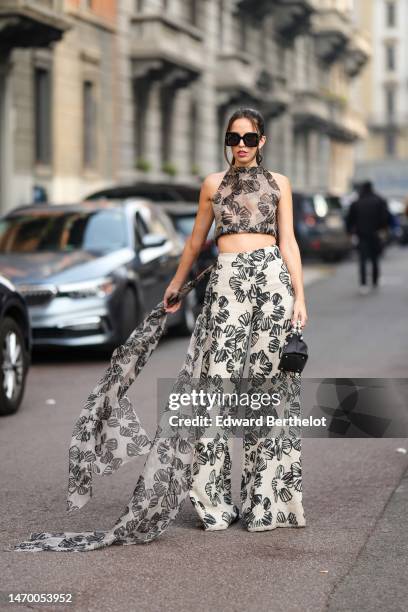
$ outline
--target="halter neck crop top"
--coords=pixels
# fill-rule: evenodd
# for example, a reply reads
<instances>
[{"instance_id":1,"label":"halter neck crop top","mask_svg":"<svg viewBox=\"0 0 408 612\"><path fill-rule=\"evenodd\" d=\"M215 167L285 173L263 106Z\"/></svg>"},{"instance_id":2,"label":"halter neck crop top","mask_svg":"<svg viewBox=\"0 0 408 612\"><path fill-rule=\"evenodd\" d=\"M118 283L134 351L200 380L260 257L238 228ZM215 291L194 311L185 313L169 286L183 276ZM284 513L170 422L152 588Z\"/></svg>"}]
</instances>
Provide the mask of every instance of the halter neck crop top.
<instances>
[{"instance_id":1,"label":"halter neck crop top","mask_svg":"<svg viewBox=\"0 0 408 612\"><path fill-rule=\"evenodd\" d=\"M212 200L215 223L215 230L214 237L216 244L220 235L226 234L249 233L258 233L269 234L277 237L278 232L276 214L277 206L281 196L279 187L272 174L261 165L250 167L236 167L232 165L226 172Z\"/></svg>"}]
</instances>

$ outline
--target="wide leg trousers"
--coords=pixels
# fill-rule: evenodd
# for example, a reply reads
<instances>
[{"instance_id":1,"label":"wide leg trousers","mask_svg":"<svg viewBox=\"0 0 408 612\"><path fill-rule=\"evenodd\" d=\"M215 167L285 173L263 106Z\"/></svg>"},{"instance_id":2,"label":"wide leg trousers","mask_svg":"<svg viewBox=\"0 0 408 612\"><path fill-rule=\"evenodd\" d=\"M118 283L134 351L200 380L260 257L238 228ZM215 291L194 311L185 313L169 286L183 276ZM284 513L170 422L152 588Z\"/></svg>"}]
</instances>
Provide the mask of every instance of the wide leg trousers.
<instances>
[{"instance_id":1,"label":"wide leg trousers","mask_svg":"<svg viewBox=\"0 0 408 612\"><path fill-rule=\"evenodd\" d=\"M31 551L87 551L116 544L126 545L151 542L162 534L176 517L184 501L189 495L205 529L224 529L238 516L238 506L233 503L231 493L231 446L233 429L223 425L214 432L191 425L173 425L169 417L191 415L183 401L174 413L173 400L182 397L193 406L193 415L208 408L204 403L195 408L193 392L201 389L225 391L240 390L245 361L249 357L249 391L276 392L281 399L276 408L276 417L300 416L300 375L277 371L285 337L290 328L294 296L290 276L277 245L246 252L219 254L215 263L185 284L180 294L187 294L205 274L210 273L202 310L197 319L184 361L175 382L153 439L149 439L127 394L129 388L143 368L163 333L166 316L163 301L158 304L123 344L115 349L109 366L88 397L74 426L69 453L69 509L78 509L91 498L92 490L92 474L110 474L132 458L147 453L147 459L131 496L123 511L110 529L81 532L32 532L29 539L14 546L12 550ZM243 430L244 451L241 480L242 517L248 530L252 531L305 525L302 503L302 486L300 428L293 425L286 427L278 425L274 428L256 427ZM210 408L221 409L220 402ZM249 415L256 411L251 403Z\"/></svg>"},{"instance_id":2,"label":"wide leg trousers","mask_svg":"<svg viewBox=\"0 0 408 612\"><path fill-rule=\"evenodd\" d=\"M286 336L290 329L294 302L294 294L289 272L278 247L274 245L247 252L218 254L214 275L209 280L206 297L211 302L207 333L212 337L207 344L210 348L205 354L206 379L217 383L219 388L240 392L246 361L249 357L248 382L248 393L257 390L279 391L280 402L275 408L275 417L283 419L292 416L300 416L300 374L279 371L278 366ZM299 426L277 426L273 428L245 428L242 435L243 449L240 493L242 508L233 502L231 491L232 430L222 427L205 432L195 443L190 499L206 531L224 529L241 516L247 531L271 530L277 527L306 526L302 500L301 442ZM246 415L255 413L254 408L247 408Z\"/></svg>"}]
</instances>

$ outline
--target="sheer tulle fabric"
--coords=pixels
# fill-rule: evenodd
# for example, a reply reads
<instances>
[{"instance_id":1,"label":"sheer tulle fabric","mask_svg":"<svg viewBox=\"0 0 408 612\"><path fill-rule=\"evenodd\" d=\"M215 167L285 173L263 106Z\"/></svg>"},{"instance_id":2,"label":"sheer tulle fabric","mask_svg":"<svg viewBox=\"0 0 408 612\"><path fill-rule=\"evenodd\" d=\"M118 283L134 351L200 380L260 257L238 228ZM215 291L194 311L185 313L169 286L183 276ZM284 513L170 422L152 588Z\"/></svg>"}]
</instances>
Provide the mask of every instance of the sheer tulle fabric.
<instances>
[{"instance_id":1,"label":"sheer tulle fabric","mask_svg":"<svg viewBox=\"0 0 408 612\"><path fill-rule=\"evenodd\" d=\"M137 456L148 454L147 460L128 504L111 529L77 533L69 532L53 532L31 533L28 540L13 546L10 550L25 551L87 551L115 544L127 545L148 542L159 536L176 516L189 490L191 482L191 470L196 432L186 428L169 430L166 406L153 440L147 435L126 393L157 346L164 330L167 315L162 300L132 333L124 344L114 349L109 367L88 397L74 426L69 451L69 473L67 511L78 510L92 498L93 475L109 475ZM203 353L203 346L208 336L206 332L209 315L211 280L208 284L203 308L197 318L195 328L190 341L185 361L173 386L173 392L189 392L193 378L200 376L200 357ZM216 269L213 264L183 286L179 293L183 297L205 276Z\"/></svg>"},{"instance_id":2,"label":"sheer tulle fabric","mask_svg":"<svg viewBox=\"0 0 408 612\"><path fill-rule=\"evenodd\" d=\"M112 355L109 367L88 397L74 426L69 451L69 475L67 505L67 512L83 507L92 496L93 475L110 475L127 462L138 456L147 454L146 462L127 505L111 529L77 533L71 532L53 532L31 533L29 539L14 546L10 550L25 551L87 551L115 544L126 545L150 542L162 534L176 517L192 486L194 453L197 441L203 434L202 429L194 426L173 427L169 426L170 394L152 441L146 433L126 393L157 346L165 326L167 314L161 301L132 333L124 344L116 348ZM210 376L209 357L213 348L213 334L210 330L218 316L222 317L226 298L215 291L223 266L217 261L184 286L179 293L184 297L205 275L210 274L201 311L197 318L183 365L172 388L172 393L190 393L194 390L219 391L220 376ZM276 382L286 403L287 414L299 414L300 379L286 374L278 375ZM238 277L250 258L253 263L281 259L278 247L259 248L249 254L237 253L236 262ZM287 269L282 261L279 277L289 293L293 291ZM204 407L197 407L192 415L203 414ZM291 437L298 437L298 431L291 431ZM192 416L191 407L186 410L187 416ZM234 277L234 282L239 284L239 278Z\"/></svg>"},{"instance_id":3,"label":"sheer tulle fabric","mask_svg":"<svg viewBox=\"0 0 408 612\"><path fill-rule=\"evenodd\" d=\"M217 242L220 235L244 233L256 233L267 234L278 237L277 218L277 206L281 196L279 187L272 174L262 165L250 167L237 167L232 165L226 172L212 200L215 222L215 232L214 237Z\"/></svg>"}]
</instances>

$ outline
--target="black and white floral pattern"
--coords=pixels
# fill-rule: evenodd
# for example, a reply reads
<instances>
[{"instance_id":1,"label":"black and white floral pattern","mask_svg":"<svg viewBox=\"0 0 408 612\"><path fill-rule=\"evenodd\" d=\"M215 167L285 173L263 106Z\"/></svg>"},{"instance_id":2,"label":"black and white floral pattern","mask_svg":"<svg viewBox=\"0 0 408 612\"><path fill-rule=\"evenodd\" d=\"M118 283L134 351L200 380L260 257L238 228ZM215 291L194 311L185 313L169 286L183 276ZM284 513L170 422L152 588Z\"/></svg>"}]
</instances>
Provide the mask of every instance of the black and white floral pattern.
<instances>
[{"instance_id":1,"label":"black and white floral pattern","mask_svg":"<svg viewBox=\"0 0 408 612\"><path fill-rule=\"evenodd\" d=\"M215 222L215 241L221 235L235 233L260 233L272 235L276 237L278 233L277 222L277 206L281 196L279 187L272 174L262 165L247 167L242 167L231 165L225 173L221 182L212 200Z\"/></svg>"},{"instance_id":2,"label":"black and white floral pattern","mask_svg":"<svg viewBox=\"0 0 408 612\"><path fill-rule=\"evenodd\" d=\"M206 386L228 393L239 393L247 354L249 350L248 394L257 392L278 393L282 399L276 410L276 417L300 416L300 375L278 371L278 366L286 336L291 327L294 299L294 294L288 271L277 246L270 246L249 252L218 254L217 275L212 285L211 296L210 340L203 346L201 375L205 377ZM242 431L244 453L241 484L242 518L248 531L268 530L285 526L305 526L305 520L302 502L300 453L301 445L299 428L282 426L271 428L261 426ZM240 512L231 498L231 431L222 427L214 434L214 429L204 431L196 446L193 467L193 482L190 492L190 499L206 530L219 530L227 528ZM243 416L256 417L271 414L270 407L253 410L248 406ZM236 417L237 411L228 405L228 412ZM212 422L218 412L211 408Z\"/></svg>"},{"instance_id":3,"label":"black and white floral pattern","mask_svg":"<svg viewBox=\"0 0 408 612\"><path fill-rule=\"evenodd\" d=\"M158 344L164 330L167 314L161 301L132 333L124 344L114 350L109 367L88 397L74 426L69 451L69 470L67 511L79 509L92 497L93 475L109 475L137 456L147 454L146 462L127 505L111 529L78 533L68 532L32 532L28 540L12 546L11 551L87 551L115 544L126 545L150 542L162 534L175 518L192 487L194 466L208 463L215 472L207 487L209 497L225 506L221 517L222 525L229 524L239 517L238 507L232 503L230 474L231 466L227 432L222 431L214 443L202 446L202 429L170 426L168 421L169 407L167 403L153 440L149 439L126 393ZM230 289L244 305L234 329L227 323L229 315L228 298L219 288L219 279L223 269L219 259L194 279L185 284L180 293L184 297L206 274L210 275L201 312L198 316L183 365L173 386L172 392L184 393L201 386L222 389L225 383L218 374L209 375L208 365L211 360L223 365L233 385L239 380L241 362L245 349L241 342L247 335L250 313L244 309L249 296L254 306L254 339L262 340L262 351L279 354L276 342L287 328L287 318L279 317L280 296L293 294L289 276L277 246L251 251L252 260L257 263L250 272L250 290L242 276L244 268L242 262L248 263L247 253L234 254L237 283ZM263 490L269 494L273 526L301 525L303 520L300 511L301 480L300 459L300 440L296 437L282 443L277 439L262 443L249 434L245 439L246 456L245 477L244 519L255 527L248 517L259 500L255 480L260 478L253 466L259 453L263 453L263 462L272 461ZM285 386L290 405L298 410L299 381L285 375ZM271 261L279 278L279 286L272 293L266 286ZM218 521L204 509L204 527L217 527ZM257 366L259 355L257 349L252 367L254 371L270 372L264 361L260 371ZM259 284L260 293L253 294L255 284ZM268 321L268 330L264 331L264 321Z\"/></svg>"},{"instance_id":4,"label":"black and white floral pattern","mask_svg":"<svg viewBox=\"0 0 408 612\"><path fill-rule=\"evenodd\" d=\"M110 364L100 380L88 397L74 426L69 451L69 469L67 511L78 510L92 498L93 475L109 475L137 456L148 454L144 469L138 480L129 503L111 529L79 533L61 532L31 533L28 540L13 546L10 550L25 551L87 551L115 544L132 544L149 542L161 534L175 517L189 490L191 479L191 465L196 438L194 430L168 430L168 403L153 440L149 439L126 393L150 357L164 331L167 316L162 300L132 333L124 344L116 348L112 355ZM206 301L198 317L185 360L173 388L173 392L189 391L192 377L199 372L201 347L207 335L211 282L207 284ZM185 284L179 293L182 298L196 286L199 281L216 270L214 263L196 277Z\"/></svg>"}]
</instances>

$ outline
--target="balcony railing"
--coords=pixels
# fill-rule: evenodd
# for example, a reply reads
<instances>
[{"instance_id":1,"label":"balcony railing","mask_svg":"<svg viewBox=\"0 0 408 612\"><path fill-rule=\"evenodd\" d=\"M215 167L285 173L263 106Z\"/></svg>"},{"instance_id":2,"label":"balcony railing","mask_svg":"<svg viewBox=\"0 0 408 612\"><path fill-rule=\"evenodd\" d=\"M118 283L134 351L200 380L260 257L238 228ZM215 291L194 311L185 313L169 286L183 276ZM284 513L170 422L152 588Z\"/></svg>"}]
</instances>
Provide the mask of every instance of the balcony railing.
<instances>
[{"instance_id":1,"label":"balcony railing","mask_svg":"<svg viewBox=\"0 0 408 612\"><path fill-rule=\"evenodd\" d=\"M292 107L292 112L295 122L295 127L300 128L308 127L321 128L328 123L329 113L327 102L317 92L309 90L295 92L294 101Z\"/></svg>"},{"instance_id":2,"label":"balcony railing","mask_svg":"<svg viewBox=\"0 0 408 612\"><path fill-rule=\"evenodd\" d=\"M349 40L344 59L346 71L351 78L357 76L369 60L372 54L371 45L368 34L360 30L355 29L352 34L351 38Z\"/></svg>"},{"instance_id":3,"label":"balcony railing","mask_svg":"<svg viewBox=\"0 0 408 612\"><path fill-rule=\"evenodd\" d=\"M368 134L367 126L361 114L349 108L345 108L336 104L329 104L329 110L328 133L335 139L347 142L353 142L353 141L366 138Z\"/></svg>"},{"instance_id":4,"label":"balcony railing","mask_svg":"<svg viewBox=\"0 0 408 612\"><path fill-rule=\"evenodd\" d=\"M158 78L163 78L172 71L183 71L186 76L185 83L198 77L203 68L205 59L203 45L203 35L200 30L191 24L184 23L161 14L137 14L132 17L132 33L131 54L134 66L134 76Z\"/></svg>"},{"instance_id":5,"label":"balcony railing","mask_svg":"<svg viewBox=\"0 0 408 612\"><path fill-rule=\"evenodd\" d=\"M44 47L61 39L65 31L71 27L70 21L64 16L62 0L1 0L0 5L0 47L7 50L16 47Z\"/></svg>"},{"instance_id":6,"label":"balcony railing","mask_svg":"<svg viewBox=\"0 0 408 612\"><path fill-rule=\"evenodd\" d=\"M250 18L257 19L263 19L272 13L275 4L275 0L235 0L235 13L243 13Z\"/></svg>"},{"instance_id":7,"label":"balcony railing","mask_svg":"<svg viewBox=\"0 0 408 612\"><path fill-rule=\"evenodd\" d=\"M352 35L352 28L348 13L335 9L324 9L317 12L313 18L313 31L317 39L316 50L319 57L323 60L329 63L338 59L346 51L347 45Z\"/></svg>"},{"instance_id":8,"label":"balcony railing","mask_svg":"<svg viewBox=\"0 0 408 612\"><path fill-rule=\"evenodd\" d=\"M346 142L350 142L367 137L367 128L362 115L349 108L346 101L328 95L319 91L309 91L296 91L294 102L292 106L292 113L295 123L296 129L317 129L329 135L334 139Z\"/></svg>"},{"instance_id":9,"label":"balcony railing","mask_svg":"<svg viewBox=\"0 0 408 612\"><path fill-rule=\"evenodd\" d=\"M261 70L256 82L256 86L259 93L264 116L269 119L281 115L290 104L291 97L287 87L287 80L285 76L272 73L267 70Z\"/></svg>"},{"instance_id":10,"label":"balcony railing","mask_svg":"<svg viewBox=\"0 0 408 612\"><path fill-rule=\"evenodd\" d=\"M252 100L262 111L266 118L270 118L280 115L289 104L290 98L285 77L273 73L266 69L256 70L250 55L240 51L236 51L229 53L220 53L217 58L216 82L219 102L222 106L228 103L240 103L240 97L246 99L248 103Z\"/></svg>"},{"instance_id":11,"label":"balcony railing","mask_svg":"<svg viewBox=\"0 0 408 612\"><path fill-rule=\"evenodd\" d=\"M234 51L227 53L219 53L217 57L216 68L216 85L219 90L228 90L239 89L243 91L253 92L254 88L254 68L251 60L251 56L244 52L240 51Z\"/></svg>"},{"instance_id":12,"label":"balcony railing","mask_svg":"<svg viewBox=\"0 0 408 612\"><path fill-rule=\"evenodd\" d=\"M282 37L284 42L292 42L296 36L306 32L310 29L310 16L316 9L316 0L235 0L235 13L244 13L246 19L255 20L261 20L273 14L276 30Z\"/></svg>"},{"instance_id":13,"label":"balcony railing","mask_svg":"<svg viewBox=\"0 0 408 612\"><path fill-rule=\"evenodd\" d=\"M274 21L276 30L281 36L283 42L291 43L296 37L309 31L311 26L311 17L316 10L316 0L273 0L272 4L275 6L274 15Z\"/></svg>"}]
</instances>

